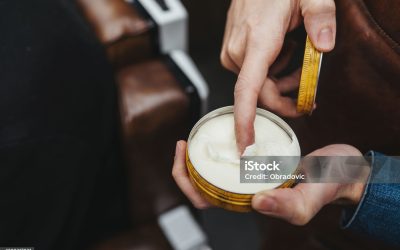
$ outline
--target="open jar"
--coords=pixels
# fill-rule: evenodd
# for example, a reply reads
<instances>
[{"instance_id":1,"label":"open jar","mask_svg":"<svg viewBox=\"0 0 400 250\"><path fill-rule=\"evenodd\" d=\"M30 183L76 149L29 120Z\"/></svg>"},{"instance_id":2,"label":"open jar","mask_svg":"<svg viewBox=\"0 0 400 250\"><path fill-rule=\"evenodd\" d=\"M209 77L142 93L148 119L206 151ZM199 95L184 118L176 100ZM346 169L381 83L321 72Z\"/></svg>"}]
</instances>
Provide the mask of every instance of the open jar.
<instances>
[{"instance_id":1,"label":"open jar","mask_svg":"<svg viewBox=\"0 0 400 250\"><path fill-rule=\"evenodd\" d=\"M240 158L237 150L234 127L233 106L228 106L220 108L209 113L200 119L195 125L191 131L188 140L186 155L186 163L190 178L201 194L208 201L214 205L231 211L244 212L251 210L251 200L254 194L260 191L270 189L292 187L294 180L282 180L281 182L247 183L240 182ZM263 155L264 156L293 156L300 157L300 148L298 140L295 134L288 124L280 118L272 113L258 108L256 111L256 116L254 124L255 134L255 144L246 148L244 155L251 156ZM297 166L293 166L289 171L295 174L298 170Z\"/></svg>"}]
</instances>

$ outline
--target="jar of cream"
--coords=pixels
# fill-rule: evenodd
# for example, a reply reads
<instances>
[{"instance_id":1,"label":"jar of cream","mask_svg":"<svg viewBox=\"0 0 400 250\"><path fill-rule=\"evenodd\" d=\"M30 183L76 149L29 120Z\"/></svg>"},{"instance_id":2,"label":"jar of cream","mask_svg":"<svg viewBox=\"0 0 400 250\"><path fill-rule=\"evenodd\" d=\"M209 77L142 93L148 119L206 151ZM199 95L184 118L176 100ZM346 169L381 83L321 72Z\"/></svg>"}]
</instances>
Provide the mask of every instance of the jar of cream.
<instances>
[{"instance_id":1,"label":"jar of cream","mask_svg":"<svg viewBox=\"0 0 400 250\"><path fill-rule=\"evenodd\" d=\"M289 187L293 185L293 181L289 180L278 183L240 183L240 158L238 154L234 129L233 105L220 108L209 113L199 120L192 129L188 139L186 155L186 163L190 178L192 182L207 201L214 205L231 211L244 212L251 210L251 200L254 194L260 191L269 189ZM296 136L287 123L277 116L270 112L258 108L256 112L256 116L254 124L255 134L255 143L245 149L244 155L249 156L301 156L300 147ZM293 169L294 174L297 170L297 165Z\"/></svg>"}]
</instances>

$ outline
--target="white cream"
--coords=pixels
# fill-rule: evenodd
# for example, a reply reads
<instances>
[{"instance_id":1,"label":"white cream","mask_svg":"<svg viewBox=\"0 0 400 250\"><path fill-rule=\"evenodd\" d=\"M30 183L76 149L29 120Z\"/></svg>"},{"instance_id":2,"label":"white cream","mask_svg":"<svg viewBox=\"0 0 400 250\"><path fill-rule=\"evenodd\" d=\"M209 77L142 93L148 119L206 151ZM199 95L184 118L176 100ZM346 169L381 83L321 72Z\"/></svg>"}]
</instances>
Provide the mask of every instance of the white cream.
<instances>
[{"instance_id":1,"label":"white cream","mask_svg":"<svg viewBox=\"0 0 400 250\"><path fill-rule=\"evenodd\" d=\"M240 158L237 150L234 129L234 121L233 114L227 114L215 117L205 122L191 139L189 147L189 156L192 163L199 174L210 183L224 190L236 193L247 194L253 194L263 190L276 188L282 183L240 183ZM255 144L246 148L244 155L249 156L300 156L300 151L299 144L296 137L291 138L282 128L267 118L257 114L254 125L255 133Z\"/></svg>"}]
</instances>

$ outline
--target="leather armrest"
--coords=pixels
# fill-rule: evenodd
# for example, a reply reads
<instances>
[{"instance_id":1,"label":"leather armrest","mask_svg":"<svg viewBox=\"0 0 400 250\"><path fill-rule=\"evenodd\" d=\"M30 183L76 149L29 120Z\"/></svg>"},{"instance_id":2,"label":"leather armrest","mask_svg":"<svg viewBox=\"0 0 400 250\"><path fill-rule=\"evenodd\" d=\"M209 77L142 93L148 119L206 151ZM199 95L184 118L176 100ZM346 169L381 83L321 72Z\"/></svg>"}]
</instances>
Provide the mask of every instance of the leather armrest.
<instances>
[{"instance_id":1,"label":"leather armrest","mask_svg":"<svg viewBox=\"0 0 400 250\"><path fill-rule=\"evenodd\" d=\"M176 141L185 137L188 133L191 120L189 108L190 102L189 97L183 90L178 81L161 59L156 59L156 50L152 40L153 25L150 20L143 18L135 8L123 0L77 0L84 15L95 31L99 39L106 47L109 59L117 69L118 98L120 109L122 131L123 149L129 176L132 217L134 222L142 222L152 219L162 212L183 202L182 197L170 175Z\"/></svg>"},{"instance_id":2,"label":"leather armrest","mask_svg":"<svg viewBox=\"0 0 400 250\"><path fill-rule=\"evenodd\" d=\"M109 44L114 42L125 36L135 36L143 33L149 30L151 25L146 19L142 18L136 10L123 0L78 0L78 3L84 15L94 29L100 41L104 44Z\"/></svg>"},{"instance_id":3,"label":"leather armrest","mask_svg":"<svg viewBox=\"0 0 400 250\"><path fill-rule=\"evenodd\" d=\"M181 194L171 176L171 169L173 161L174 150L176 141L186 137L190 126L189 99L177 80L161 59L152 59L147 61L126 67L118 72L119 100L122 129L122 137L124 145L124 153L128 169L132 215L134 223L146 221L183 202Z\"/></svg>"},{"instance_id":4,"label":"leather armrest","mask_svg":"<svg viewBox=\"0 0 400 250\"><path fill-rule=\"evenodd\" d=\"M151 21L142 17L134 7L122 0L77 0L84 15L93 28L98 38L104 45L110 61L117 70L116 78L121 122L121 136L128 180L131 218L136 229L101 243L94 249L171 249L155 220L163 212L182 204L185 200L172 178L171 173L175 144L177 140L186 138L193 121L193 111L189 95L184 91L180 83L182 79L175 76L162 58L156 58L159 53L155 41L155 27Z\"/></svg>"},{"instance_id":5,"label":"leather armrest","mask_svg":"<svg viewBox=\"0 0 400 250\"><path fill-rule=\"evenodd\" d=\"M78 0L78 4L81 9L83 14L93 28L98 38L106 47L108 57L110 61L117 69L130 63L141 61L147 58L152 57L158 53L154 42L154 25L151 20L148 20L141 16L137 10L131 5L123 0Z\"/></svg>"}]
</instances>

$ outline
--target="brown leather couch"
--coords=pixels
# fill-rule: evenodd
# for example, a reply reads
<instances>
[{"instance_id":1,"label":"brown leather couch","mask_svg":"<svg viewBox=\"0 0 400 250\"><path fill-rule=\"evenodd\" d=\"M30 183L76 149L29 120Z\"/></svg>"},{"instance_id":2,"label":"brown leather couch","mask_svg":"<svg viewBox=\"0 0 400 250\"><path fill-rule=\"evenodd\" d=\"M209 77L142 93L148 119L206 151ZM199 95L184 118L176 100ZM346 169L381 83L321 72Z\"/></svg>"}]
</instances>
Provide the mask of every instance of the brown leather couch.
<instances>
[{"instance_id":1,"label":"brown leather couch","mask_svg":"<svg viewBox=\"0 0 400 250\"><path fill-rule=\"evenodd\" d=\"M78 2L83 14L90 23L98 38L104 45L109 59L115 70L121 121L123 149L129 183L130 215L134 228L130 231L111 239L106 239L94 249L167 249L171 248L157 222L158 215L185 202L180 192L171 178L171 170L176 141L186 137L192 125L193 119L191 99L178 78L164 56L160 54L155 41L155 25L150 19L146 18L131 5L122 0L79 0Z\"/></svg>"}]
</instances>

